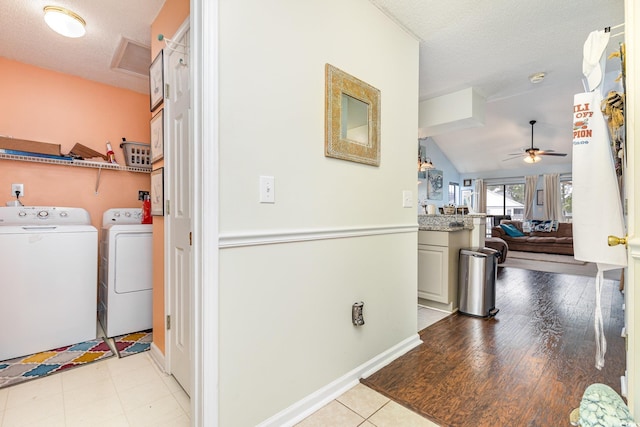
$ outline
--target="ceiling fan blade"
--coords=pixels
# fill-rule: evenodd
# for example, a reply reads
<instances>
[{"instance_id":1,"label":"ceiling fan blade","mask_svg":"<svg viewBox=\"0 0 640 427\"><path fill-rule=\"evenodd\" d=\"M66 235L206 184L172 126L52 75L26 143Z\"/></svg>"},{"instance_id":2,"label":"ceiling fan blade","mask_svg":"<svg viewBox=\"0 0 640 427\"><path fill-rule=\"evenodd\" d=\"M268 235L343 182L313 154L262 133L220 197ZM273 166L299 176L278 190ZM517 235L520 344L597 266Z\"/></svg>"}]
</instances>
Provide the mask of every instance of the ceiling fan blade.
<instances>
[{"instance_id":1,"label":"ceiling fan blade","mask_svg":"<svg viewBox=\"0 0 640 427\"><path fill-rule=\"evenodd\" d=\"M521 154L516 154L518 155L513 155L510 157L504 159L501 161L506 161L513 160L518 158L522 158L525 157Z\"/></svg>"},{"instance_id":2,"label":"ceiling fan blade","mask_svg":"<svg viewBox=\"0 0 640 427\"><path fill-rule=\"evenodd\" d=\"M551 150L547 151L541 151L537 153L538 155L555 156L561 156L563 157L568 155L566 153L562 153L550 152Z\"/></svg>"}]
</instances>

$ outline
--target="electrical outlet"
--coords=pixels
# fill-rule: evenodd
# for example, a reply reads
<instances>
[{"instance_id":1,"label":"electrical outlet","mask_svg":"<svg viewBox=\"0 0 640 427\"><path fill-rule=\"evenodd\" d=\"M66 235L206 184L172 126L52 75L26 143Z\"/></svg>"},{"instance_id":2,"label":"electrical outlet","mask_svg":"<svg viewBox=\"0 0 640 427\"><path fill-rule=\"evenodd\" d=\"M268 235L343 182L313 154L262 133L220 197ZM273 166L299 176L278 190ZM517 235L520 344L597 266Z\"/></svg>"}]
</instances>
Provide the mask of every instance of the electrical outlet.
<instances>
[{"instance_id":1,"label":"electrical outlet","mask_svg":"<svg viewBox=\"0 0 640 427\"><path fill-rule=\"evenodd\" d=\"M24 196L24 184L21 183L17 184L13 183L15 184L11 184L11 195L12 197L16 197L16 192L19 192L19 196L22 197Z\"/></svg>"}]
</instances>

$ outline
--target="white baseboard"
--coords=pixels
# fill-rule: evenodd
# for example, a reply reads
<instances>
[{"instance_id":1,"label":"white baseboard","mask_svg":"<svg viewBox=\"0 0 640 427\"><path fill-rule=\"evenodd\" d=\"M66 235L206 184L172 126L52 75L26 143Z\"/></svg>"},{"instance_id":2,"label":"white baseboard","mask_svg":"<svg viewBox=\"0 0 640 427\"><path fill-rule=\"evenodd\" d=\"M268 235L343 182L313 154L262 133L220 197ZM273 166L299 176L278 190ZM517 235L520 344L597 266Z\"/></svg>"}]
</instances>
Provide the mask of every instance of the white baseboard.
<instances>
[{"instance_id":1,"label":"white baseboard","mask_svg":"<svg viewBox=\"0 0 640 427\"><path fill-rule=\"evenodd\" d=\"M387 365L396 359L422 343L418 334L415 334L373 358L339 378L323 387L259 424L258 427L287 427L292 426L298 423L357 384L361 378L365 378Z\"/></svg>"},{"instance_id":2,"label":"white baseboard","mask_svg":"<svg viewBox=\"0 0 640 427\"><path fill-rule=\"evenodd\" d=\"M165 359L164 355L155 344L155 343L152 342L150 347L149 354L152 360L156 363L157 367L162 371L160 372L166 373L165 364Z\"/></svg>"}]
</instances>

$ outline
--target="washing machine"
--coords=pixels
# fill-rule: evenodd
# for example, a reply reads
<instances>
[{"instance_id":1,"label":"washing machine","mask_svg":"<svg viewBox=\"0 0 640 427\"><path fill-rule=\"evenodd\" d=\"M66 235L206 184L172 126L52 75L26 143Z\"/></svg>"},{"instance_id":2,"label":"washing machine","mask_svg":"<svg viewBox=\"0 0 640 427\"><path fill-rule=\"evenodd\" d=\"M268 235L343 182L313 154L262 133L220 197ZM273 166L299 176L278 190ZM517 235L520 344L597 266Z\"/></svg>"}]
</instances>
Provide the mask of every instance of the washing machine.
<instances>
[{"instance_id":1,"label":"washing machine","mask_svg":"<svg viewBox=\"0 0 640 427\"><path fill-rule=\"evenodd\" d=\"M152 224L141 224L142 208L117 208L104 211L100 242L99 294L98 303L98 318L107 338L152 328Z\"/></svg>"},{"instance_id":2,"label":"washing machine","mask_svg":"<svg viewBox=\"0 0 640 427\"><path fill-rule=\"evenodd\" d=\"M91 225L89 212L81 208L67 207L13 207L0 207L0 361L74 344L96 338L98 235L97 229Z\"/></svg>"}]
</instances>

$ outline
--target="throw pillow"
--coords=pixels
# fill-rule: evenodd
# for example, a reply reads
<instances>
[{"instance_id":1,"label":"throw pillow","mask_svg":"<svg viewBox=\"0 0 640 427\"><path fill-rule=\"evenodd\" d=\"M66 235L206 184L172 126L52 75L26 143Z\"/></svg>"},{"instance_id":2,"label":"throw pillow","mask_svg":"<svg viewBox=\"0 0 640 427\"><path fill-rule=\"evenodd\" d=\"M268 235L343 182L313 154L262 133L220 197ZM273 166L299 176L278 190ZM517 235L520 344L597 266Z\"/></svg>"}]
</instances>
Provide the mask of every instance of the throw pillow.
<instances>
[{"instance_id":1,"label":"throw pillow","mask_svg":"<svg viewBox=\"0 0 640 427\"><path fill-rule=\"evenodd\" d=\"M533 231L532 224L533 221L531 220L525 220L527 221L523 221L522 226L523 232L528 233L532 231Z\"/></svg>"},{"instance_id":2,"label":"throw pillow","mask_svg":"<svg viewBox=\"0 0 640 427\"><path fill-rule=\"evenodd\" d=\"M538 221L534 228L533 227L533 231L544 232L554 232L558 230L559 225L559 221L557 220L546 220L544 221Z\"/></svg>"},{"instance_id":3,"label":"throw pillow","mask_svg":"<svg viewBox=\"0 0 640 427\"><path fill-rule=\"evenodd\" d=\"M514 225L510 224L500 224L500 226L505 232L508 236L513 237L520 237L525 236L521 231L517 229Z\"/></svg>"}]
</instances>

